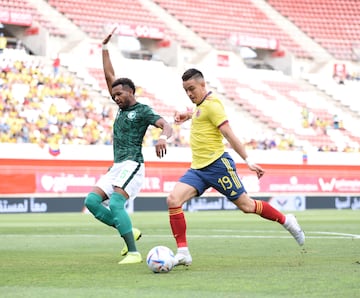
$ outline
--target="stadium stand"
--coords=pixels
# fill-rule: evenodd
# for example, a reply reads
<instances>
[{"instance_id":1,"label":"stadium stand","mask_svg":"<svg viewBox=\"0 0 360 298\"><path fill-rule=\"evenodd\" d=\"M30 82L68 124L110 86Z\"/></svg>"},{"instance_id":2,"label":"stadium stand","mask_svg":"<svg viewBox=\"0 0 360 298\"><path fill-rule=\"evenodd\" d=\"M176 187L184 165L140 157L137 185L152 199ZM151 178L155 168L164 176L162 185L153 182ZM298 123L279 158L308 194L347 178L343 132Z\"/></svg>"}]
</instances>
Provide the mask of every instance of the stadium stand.
<instances>
[{"instance_id":1,"label":"stadium stand","mask_svg":"<svg viewBox=\"0 0 360 298\"><path fill-rule=\"evenodd\" d=\"M249 149L303 150L308 147L321 151L359 151L360 133L355 129L359 126L360 107L356 98L359 88L356 73L343 84L339 84L330 76L319 73L304 73L297 79L278 71L240 69L230 75L209 74L209 85L224 97L224 101L231 110L231 119L236 127L247 127L240 137ZM0 122L1 142L27 142L61 144L111 144L111 128L115 107L109 100L101 68L90 66L83 70L60 67L59 77L53 74L52 61L43 57L25 57L14 59L7 54L0 56L1 74L0 112L2 116ZM311 52L291 37L279 24L275 23L250 0L232 1L202 1L195 4L189 1L156 0L151 2L158 5L214 47L213 51L231 50L228 33L235 32L257 37L270 36L280 40L281 44L298 58L313 59ZM188 40L184 40L158 16L144 6L142 1L107 1L106 6L99 0L80 0L75 2L68 0L47 0L48 4L55 8L82 30L94 42L101 43L107 24L135 24L163 28L168 36L178 41L181 47L196 51L196 46ZM170 120L177 105L184 106L184 93L179 82L179 72L158 61L124 59L126 74L119 73L133 78L137 85L137 96L140 101L147 103ZM289 5L290 1L266 1L323 46L322 39L308 31L290 15L309 17L309 24L315 27L313 18L319 14L310 14L303 1L297 2L293 10ZM6 9L18 11L29 11L40 24L48 29L51 34L64 37L57 26L53 26L30 2L25 0L11 1L0 0ZM353 10L353 1L349 0L341 7L342 14L336 17L339 26L348 21L349 26L357 28L353 23L352 13L344 9ZM188 146L188 130L174 126L174 146ZM327 48L334 57L353 60L354 56L343 50ZM157 129L150 129L143 144L151 146L158 136ZM359 38L355 33L343 35L344 44L348 44ZM22 90L31 90L28 95L16 93L14 85ZM326 18L335 16L329 9L324 9ZM92 79L97 82L98 88L87 84ZM158 78L168 78L165 87ZM333 1L329 1L332 7L340 7ZM38 86L41 94L36 93L33 86ZM323 7L319 3L314 12ZM336 43L328 33L329 41ZM248 127L245 120L252 124ZM360 15L355 8L355 14Z\"/></svg>"},{"instance_id":2,"label":"stadium stand","mask_svg":"<svg viewBox=\"0 0 360 298\"><path fill-rule=\"evenodd\" d=\"M360 9L359 2L355 0L346 1L332 0L308 1L304 0L295 1L287 0L268 0L268 3L276 9L283 15L287 17L303 31L329 51L336 59L345 60L356 60L360 58L354 53L354 46L360 47L360 24L359 20L360 14Z\"/></svg>"},{"instance_id":3,"label":"stadium stand","mask_svg":"<svg viewBox=\"0 0 360 298\"><path fill-rule=\"evenodd\" d=\"M102 1L94 0L80 0L75 2L70 0L49 0L48 3L54 7L72 21L92 38L97 39L101 39L106 31L106 27L109 25L116 24L127 25L131 26L135 24L141 26L157 28L161 28L167 38L173 39L180 43L184 47L193 47L174 32L169 29L162 20L152 13L141 4L141 1L135 0L130 0L120 1L112 0L106 1L106 6Z\"/></svg>"},{"instance_id":4,"label":"stadium stand","mask_svg":"<svg viewBox=\"0 0 360 298\"><path fill-rule=\"evenodd\" d=\"M117 108L111 101L101 102L97 99L90 96L92 91L77 77L63 69L56 75L51 64L46 60L40 57L30 56L19 50L10 50L0 57L1 84L0 101L0 142L19 143L36 143L42 145L48 144L55 148L62 144L81 144L86 145L103 144L108 145L112 144L112 124ZM152 105L160 113L169 117L173 114L173 108L158 101L154 95L139 87L137 91L137 97L139 101ZM176 127L173 146L188 146L188 142L179 128ZM159 130L150 128L143 145L153 145L153 141L158 139ZM98 70L91 70L97 77L103 73Z\"/></svg>"},{"instance_id":5,"label":"stadium stand","mask_svg":"<svg viewBox=\"0 0 360 298\"><path fill-rule=\"evenodd\" d=\"M279 72L260 70L247 70L236 78L220 78L228 98L232 99L240 105L251 114L258 118L259 120L275 130L280 127L284 134L295 136L295 142L292 146L303 148L315 146L322 151L351 151L358 150L358 146L360 139L345 128L342 121L337 120L337 124L334 126L334 118L338 118L341 113L340 119L344 119L343 113L339 110L331 109L332 104L330 99L326 100L324 95L314 88L303 82L300 82Z\"/></svg>"},{"instance_id":6,"label":"stadium stand","mask_svg":"<svg viewBox=\"0 0 360 298\"><path fill-rule=\"evenodd\" d=\"M81 82L71 74L60 72L58 76L54 76L52 65L47 65L46 60L29 55L19 54L16 49L5 55L1 55L1 68L0 116L1 121L0 130L1 142L50 144L55 147L60 144L110 144L111 136L111 124L114 113L113 109L90 98L90 91L82 86Z\"/></svg>"},{"instance_id":7,"label":"stadium stand","mask_svg":"<svg viewBox=\"0 0 360 298\"><path fill-rule=\"evenodd\" d=\"M183 1L156 0L155 2L162 6L170 13L210 43L216 48L222 50L231 50L230 33L238 33L245 36L258 37L271 37L279 40L282 46L297 56L303 58L312 58L312 54L295 41L281 28L280 28L249 0L234 1L201 1L197 2ZM256 18L256 22L252 21Z\"/></svg>"},{"instance_id":8,"label":"stadium stand","mask_svg":"<svg viewBox=\"0 0 360 298\"><path fill-rule=\"evenodd\" d=\"M59 29L57 25L53 23L51 19L47 18L47 16L38 11L29 1L23 0L10 1L8 0L0 0L0 7L3 12L9 11L17 13L27 13L31 15L35 24L39 23L38 24L48 30L49 34L53 36L63 37L67 34L60 29Z\"/></svg>"}]
</instances>

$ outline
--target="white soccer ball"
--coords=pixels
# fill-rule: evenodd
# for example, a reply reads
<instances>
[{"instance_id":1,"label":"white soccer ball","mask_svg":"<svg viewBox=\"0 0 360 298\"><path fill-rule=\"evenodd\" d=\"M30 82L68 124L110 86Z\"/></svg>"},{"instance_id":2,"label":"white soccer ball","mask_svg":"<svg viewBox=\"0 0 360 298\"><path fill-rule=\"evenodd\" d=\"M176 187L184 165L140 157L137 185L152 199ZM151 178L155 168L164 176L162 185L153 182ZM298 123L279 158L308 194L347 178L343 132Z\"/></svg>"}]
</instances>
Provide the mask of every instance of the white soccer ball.
<instances>
[{"instance_id":1,"label":"white soccer ball","mask_svg":"<svg viewBox=\"0 0 360 298\"><path fill-rule=\"evenodd\" d=\"M149 269L155 273L165 273L170 272L173 268L175 264L175 260L173 251L169 248L165 246L154 246L149 252L146 259L147 267L148 265Z\"/></svg>"}]
</instances>

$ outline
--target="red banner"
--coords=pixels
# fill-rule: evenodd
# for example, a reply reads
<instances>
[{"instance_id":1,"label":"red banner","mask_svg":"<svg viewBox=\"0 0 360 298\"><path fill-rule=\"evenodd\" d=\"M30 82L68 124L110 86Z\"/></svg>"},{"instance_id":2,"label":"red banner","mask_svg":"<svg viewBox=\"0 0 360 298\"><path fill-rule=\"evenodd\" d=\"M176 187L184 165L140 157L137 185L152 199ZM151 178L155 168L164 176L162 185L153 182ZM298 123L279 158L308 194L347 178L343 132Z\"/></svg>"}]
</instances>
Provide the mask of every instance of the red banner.
<instances>
[{"instance_id":1,"label":"red banner","mask_svg":"<svg viewBox=\"0 0 360 298\"><path fill-rule=\"evenodd\" d=\"M108 161L85 161L53 160L0 160L0 194L26 194L30 193L45 194L83 194L89 192L96 182L107 170L112 164ZM240 164L237 169L247 192L255 194L284 194L288 193L313 194L327 194L331 193L352 194L360 194L360 166L288 165L263 165L267 173L259 181L253 172L249 171L246 165ZM189 163L183 162L147 162L146 167L146 178L141 192L147 194L169 193L174 185L181 175L187 170ZM217 192L211 188L209 192Z\"/></svg>"}]
</instances>

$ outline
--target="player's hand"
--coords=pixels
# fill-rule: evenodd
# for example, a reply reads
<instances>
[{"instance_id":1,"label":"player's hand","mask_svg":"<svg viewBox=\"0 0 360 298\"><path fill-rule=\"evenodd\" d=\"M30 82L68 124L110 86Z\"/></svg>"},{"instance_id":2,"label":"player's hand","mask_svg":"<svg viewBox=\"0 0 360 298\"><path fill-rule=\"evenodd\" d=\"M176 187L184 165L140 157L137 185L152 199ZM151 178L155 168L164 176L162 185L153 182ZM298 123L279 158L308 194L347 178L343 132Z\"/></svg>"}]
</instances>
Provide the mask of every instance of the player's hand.
<instances>
[{"instance_id":1,"label":"player's hand","mask_svg":"<svg viewBox=\"0 0 360 298\"><path fill-rule=\"evenodd\" d=\"M117 27L115 27L109 35L103 40L102 44L104 44L104 45L108 43L115 31L116 31Z\"/></svg>"},{"instance_id":2,"label":"player's hand","mask_svg":"<svg viewBox=\"0 0 360 298\"><path fill-rule=\"evenodd\" d=\"M167 153L166 140L161 139L160 138L155 146L156 151L156 155L160 158L163 158L166 154Z\"/></svg>"},{"instance_id":3,"label":"player's hand","mask_svg":"<svg viewBox=\"0 0 360 298\"><path fill-rule=\"evenodd\" d=\"M261 168L262 167L258 165L253 163L251 164L248 163L248 165L249 169L256 172L258 179L260 179L265 173L265 171Z\"/></svg>"},{"instance_id":4,"label":"player's hand","mask_svg":"<svg viewBox=\"0 0 360 298\"><path fill-rule=\"evenodd\" d=\"M188 112L182 112L176 111L174 115L174 120L175 124L181 124L185 122L187 119L188 121Z\"/></svg>"}]
</instances>

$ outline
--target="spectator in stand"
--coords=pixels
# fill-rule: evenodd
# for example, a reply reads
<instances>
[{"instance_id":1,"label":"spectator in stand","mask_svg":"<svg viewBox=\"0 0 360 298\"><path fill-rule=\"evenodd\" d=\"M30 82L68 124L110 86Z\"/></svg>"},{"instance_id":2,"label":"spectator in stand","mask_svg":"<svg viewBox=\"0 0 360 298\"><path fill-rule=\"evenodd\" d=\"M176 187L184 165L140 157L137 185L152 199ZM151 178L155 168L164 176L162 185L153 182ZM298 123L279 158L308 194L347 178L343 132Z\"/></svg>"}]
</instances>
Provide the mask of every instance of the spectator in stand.
<instances>
[{"instance_id":1,"label":"spectator in stand","mask_svg":"<svg viewBox=\"0 0 360 298\"><path fill-rule=\"evenodd\" d=\"M57 55L53 62L53 71L54 77L57 77L59 72L60 62L60 60L59 55Z\"/></svg>"},{"instance_id":2,"label":"spectator in stand","mask_svg":"<svg viewBox=\"0 0 360 298\"><path fill-rule=\"evenodd\" d=\"M337 114L336 113L333 117L333 128L335 129L339 129L340 125L339 127L339 118Z\"/></svg>"},{"instance_id":3,"label":"spectator in stand","mask_svg":"<svg viewBox=\"0 0 360 298\"><path fill-rule=\"evenodd\" d=\"M0 36L0 54L2 54L7 46L7 39L1 31Z\"/></svg>"}]
</instances>

